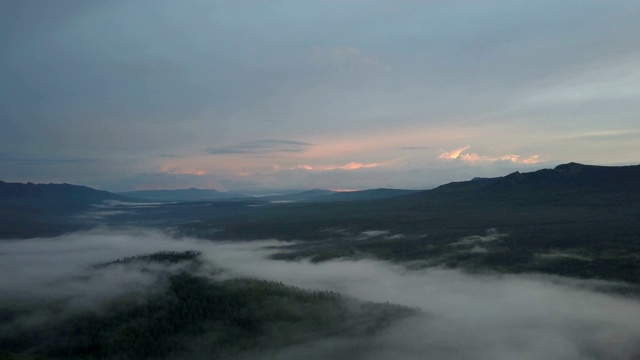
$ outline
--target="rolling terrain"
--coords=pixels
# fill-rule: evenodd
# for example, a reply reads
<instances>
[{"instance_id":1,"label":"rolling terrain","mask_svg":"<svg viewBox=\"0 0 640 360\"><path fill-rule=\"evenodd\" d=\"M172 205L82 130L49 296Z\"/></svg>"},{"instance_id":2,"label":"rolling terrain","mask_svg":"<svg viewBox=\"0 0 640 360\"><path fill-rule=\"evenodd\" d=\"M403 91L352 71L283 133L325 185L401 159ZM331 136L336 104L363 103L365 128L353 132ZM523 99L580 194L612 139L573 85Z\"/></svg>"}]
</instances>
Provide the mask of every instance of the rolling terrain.
<instances>
[{"instance_id":1,"label":"rolling terrain","mask_svg":"<svg viewBox=\"0 0 640 360\"><path fill-rule=\"evenodd\" d=\"M52 236L75 230L88 228L96 225L87 223L76 217L90 210L93 205L102 204L106 202L136 202L137 200L105 191L96 190L89 187L67 184L57 184L9 183L0 181L0 238L25 238L39 236Z\"/></svg>"},{"instance_id":2,"label":"rolling terrain","mask_svg":"<svg viewBox=\"0 0 640 360\"><path fill-rule=\"evenodd\" d=\"M612 279L640 283L640 166L613 167L593 166L572 163L530 173L515 173L502 177L446 184L435 189L390 199L312 204L284 204L251 214L222 219L212 219L181 226L185 233L217 239L246 239L270 237L299 241L284 258L311 258L317 261L339 257L356 257L368 254L384 259L396 261L417 261L424 266L443 266L474 271L539 272L588 278Z\"/></svg>"},{"instance_id":3,"label":"rolling terrain","mask_svg":"<svg viewBox=\"0 0 640 360\"><path fill-rule=\"evenodd\" d=\"M119 195L139 199L150 201L177 202L199 201L212 200L217 200L240 199L248 197L240 194L226 193L210 189L206 189L208 190L193 188L188 189L174 190L144 190L118 193Z\"/></svg>"},{"instance_id":4,"label":"rolling terrain","mask_svg":"<svg viewBox=\"0 0 640 360\"><path fill-rule=\"evenodd\" d=\"M443 358L458 357L476 359L548 353L550 359L624 359L638 356L640 293L640 166L608 167L570 163L551 169L457 182L421 192L383 189L344 193L316 190L273 197L210 201L150 202L74 185L0 184L0 258L4 276L0 281L0 358L15 359L267 359L330 358L334 359ZM542 350L538 345L550 338L558 346Z\"/></svg>"},{"instance_id":5,"label":"rolling terrain","mask_svg":"<svg viewBox=\"0 0 640 360\"><path fill-rule=\"evenodd\" d=\"M174 233L214 240L242 240L272 238L295 241L289 252L277 256L283 259L309 258L318 261L335 258L371 256L398 262L410 261L419 266L442 266L467 270L523 273L535 272L640 283L640 166L606 167L571 163L529 173L513 173L503 177L478 179L447 184L434 189L420 192L384 189L342 193L315 190L278 197L238 198L234 201L199 201L166 203L140 203L119 195L74 185L45 185L0 183L0 229L3 238L58 235L62 233L101 225L118 226L138 226L167 229Z\"/></svg>"}]
</instances>

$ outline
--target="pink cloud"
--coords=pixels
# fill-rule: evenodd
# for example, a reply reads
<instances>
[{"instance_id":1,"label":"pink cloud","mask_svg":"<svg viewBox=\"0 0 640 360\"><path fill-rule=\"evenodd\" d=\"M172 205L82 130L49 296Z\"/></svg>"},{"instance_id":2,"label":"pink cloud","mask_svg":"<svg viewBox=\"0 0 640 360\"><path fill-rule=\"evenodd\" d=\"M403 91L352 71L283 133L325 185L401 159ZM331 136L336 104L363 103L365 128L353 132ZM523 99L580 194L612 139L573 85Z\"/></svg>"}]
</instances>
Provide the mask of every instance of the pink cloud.
<instances>
[{"instance_id":1,"label":"pink cloud","mask_svg":"<svg viewBox=\"0 0 640 360\"><path fill-rule=\"evenodd\" d=\"M463 147L455 149L449 152L448 152L443 151L438 158L443 159L457 159L461 154L463 152L469 149L471 147L468 145Z\"/></svg>"},{"instance_id":2,"label":"pink cloud","mask_svg":"<svg viewBox=\"0 0 640 360\"><path fill-rule=\"evenodd\" d=\"M308 170L310 171L315 169L311 166L307 165L299 165L289 168L289 170L295 170L297 169Z\"/></svg>"},{"instance_id":3,"label":"pink cloud","mask_svg":"<svg viewBox=\"0 0 640 360\"><path fill-rule=\"evenodd\" d=\"M371 163L365 164L357 162L351 162L344 165L338 166L317 166L303 165L299 165L289 168L289 170L296 170L298 169L312 171L322 171L343 170L356 170L360 169L373 168L381 165L377 163Z\"/></svg>"},{"instance_id":4,"label":"pink cloud","mask_svg":"<svg viewBox=\"0 0 640 360\"><path fill-rule=\"evenodd\" d=\"M529 164L535 164L541 162L538 155L534 155L530 157L521 161L522 163Z\"/></svg>"},{"instance_id":5,"label":"pink cloud","mask_svg":"<svg viewBox=\"0 0 640 360\"><path fill-rule=\"evenodd\" d=\"M181 169L168 165L163 165L160 170L160 172L168 174L189 175L203 176L204 175L208 174L208 172L204 170L198 169Z\"/></svg>"},{"instance_id":6,"label":"pink cloud","mask_svg":"<svg viewBox=\"0 0 640 360\"><path fill-rule=\"evenodd\" d=\"M379 164L375 163L364 164L355 162L351 162L342 166L338 167L338 169L347 170L355 170L363 168L371 168L379 166Z\"/></svg>"},{"instance_id":7,"label":"pink cloud","mask_svg":"<svg viewBox=\"0 0 640 360\"><path fill-rule=\"evenodd\" d=\"M522 160L521 156L516 154L507 154L499 156L491 156L481 155L477 153L465 153L471 146L466 146L449 151L442 151L439 157L441 159L450 160L454 160L458 159L467 162L485 162L508 161L515 163L531 164L535 164L541 161L538 155L534 155Z\"/></svg>"}]
</instances>

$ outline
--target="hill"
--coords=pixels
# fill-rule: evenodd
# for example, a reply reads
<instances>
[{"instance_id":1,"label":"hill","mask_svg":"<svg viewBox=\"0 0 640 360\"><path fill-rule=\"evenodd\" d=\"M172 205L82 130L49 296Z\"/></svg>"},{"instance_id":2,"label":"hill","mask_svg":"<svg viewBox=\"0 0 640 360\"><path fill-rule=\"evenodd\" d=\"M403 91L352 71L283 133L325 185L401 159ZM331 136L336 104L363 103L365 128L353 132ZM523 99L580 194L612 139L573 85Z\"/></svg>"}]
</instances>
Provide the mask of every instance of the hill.
<instances>
[{"instance_id":1,"label":"hill","mask_svg":"<svg viewBox=\"0 0 640 360\"><path fill-rule=\"evenodd\" d=\"M377 189L373 189L353 191L335 191L323 189L315 189L291 194L267 196L258 198L261 200L280 202L321 202L346 201L356 201L389 198L408 195L420 192L419 190L410 190L394 189L381 188Z\"/></svg>"},{"instance_id":2,"label":"hill","mask_svg":"<svg viewBox=\"0 0 640 360\"><path fill-rule=\"evenodd\" d=\"M133 198L154 201L172 202L191 201L222 200L246 198L245 195L221 192L211 189L206 189L188 188L190 189L166 190L144 190L118 193L121 195Z\"/></svg>"},{"instance_id":3,"label":"hill","mask_svg":"<svg viewBox=\"0 0 640 360\"><path fill-rule=\"evenodd\" d=\"M183 226L186 232L207 237L225 239L233 238L246 239L271 237L288 240L303 240L282 258L310 258L316 261L338 257L355 257L367 254L393 261L416 261L423 266L441 266L466 269L470 271L537 272L592 278L612 279L640 283L640 241L640 166L609 167L571 163L529 173L517 172L501 177L452 183L430 190L394 198L359 201L287 204L266 208L258 214L247 214L222 221L208 220ZM206 233L211 228L216 228L216 233Z\"/></svg>"},{"instance_id":4,"label":"hill","mask_svg":"<svg viewBox=\"0 0 640 360\"><path fill-rule=\"evenodd\" d=\"M312 189L309 190L298 192L279 195L273 195L258 197L258 199L263 201L278 202L293 202L297 201L301 202L308 201L314 201L318 199L335 193L334 191L323 189Z\"/></svg>"},{"instance_id":5,"label":"hill","mask_svg":"<svg viewBox=\"0 0 640 360\"><path fill-rule=\"evenodd\" d=\"M126 201L131 199L126 197L111 193L107 191L103 191L84 186L73 185L65 183L61 184L45 184L23 183L11 183L0 181L0 201L5 203L10 202L35 202L39 203L46 202L58 202L62 201L71 204L91 204L107 200L117 200Z\"/></svg>"},{"instance_id":6,"label":"hill","mask_svg":"<svg viewBox=\"0 0 640 360\"><path fill-rule=\"evenodd\" d=\"M120 259L88 268L78 267L75 274L56 279L63 293L69 289L66 285L82 278L82 286L122 286L133 276L153 279L152 286L140 289L126 286L109 299L102 299L94 294L80 295L98 301L90 306L83 306L71 296L47 297L46 291L38 292L35 301L3 301L0 312L3 323L0 330L0 359L206 359L271 358L285 349L344 338L357 350L358 342L376 340L375 336L402 319L421 315L417 310L397 305L358 301L333 292L304 290L274 282L245 278L217 279L206 275L213 265L195 251L180 252L163 252ZM104 285L105 276L114 280ZM36 318L41 321L28 321Z\"/></svg>"},{"instance_id":7,"label":"hill","mask_svg":"<svg viewBox=\"0 0 640 360\"><path fill-rule=\"evenodd\" d=\"M357 191L339 192L317 199L319 201L357 201L364 200L383 199L411 195L420 192L420 190L389 189L387 188L380 188L376 189L373 189Z\"/></svg>"},{"instance_id":8,"label":"hill","mask_svg":"<svg viewBox=\"0 0 640 360\"><path fill-rule=\"evenodd\" d=\"M628 200L627 195L637 195L640 184L640 165L630 166L598 166L570 163L559 165L553 169L544 169L528 173L515 172L503 177L478 179L470 181L450 183L422 193L421 198L441 196L450 196L461 194L479 199L526 200L533 204L543 201L560 201L579 202L584 200L585 196L593 196L599 194L607 194L612 196L623 195ZM618 200L617 196L608 200Z\"/></svg>"},{"instance_id":9,"label":"hill","mask_svg":"<svg viewBox=\"0 0 640 360\"><path fill-rule=\"evenodd\" d=\"M72 217L85 211L95 204L100 204L107 200L118 201L136 201L130 198L104 191L93 189L89 187L67 184L44 184L22 183L11 183L0 181L0 238L42 236L48 236L74 230L87 225L81 225Z\"/></svg>"}]
</instances>

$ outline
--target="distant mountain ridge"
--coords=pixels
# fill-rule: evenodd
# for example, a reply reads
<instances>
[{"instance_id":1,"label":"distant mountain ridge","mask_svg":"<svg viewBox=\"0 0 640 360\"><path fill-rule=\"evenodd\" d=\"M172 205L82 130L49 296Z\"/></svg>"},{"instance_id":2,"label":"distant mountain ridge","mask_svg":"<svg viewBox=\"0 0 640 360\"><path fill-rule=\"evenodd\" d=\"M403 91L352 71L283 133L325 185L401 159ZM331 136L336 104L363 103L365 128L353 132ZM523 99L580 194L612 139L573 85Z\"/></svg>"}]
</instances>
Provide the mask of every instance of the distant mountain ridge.
<instances>
[{"instance_id":1,"label":"distant mountain ridge","mask_svg":"<svg viewBox=\"0 0 640 360\"><path fill-rule=\"evenodd\" d=\"M598 166L569 163L552 168L523 173L516 172L500 177L454 182L414 194L384 199L322 203L314 202L265 207L259 212L226 219L206 219L188 224L187 230L215 240L270 238L303 242L294 251L279 258L286 259L320 261L342 258L361 258L370 254L376 258L393 261L415 261L418 266L433 266L494 273L541 273L584 278L623 281L640 285L640 241L640 165L626 166Z\"/></svg>"},{"instance_id":2,"label":"distant mountain ridge","mask_svg":"<svg viewBox=\"0 0 640 360\"><path fill-rule=\"evenodd\" d=\"M314 201L320 198L328 196L333 194L336 192L331 190L323 189L313 189L309 190L298 192L279 195L272 195L260 197L258 198L261 200L276 202L283 201Z\"/></svg>"},{"instance_id":3,"label":"distant mountain ridge","mask_svg":"<svg viewBox=\"0 0 640 360\"><path fill-rule=\"evenodd\" d=\"M384 188L352 191L336 191L325 189L314 189L285 194L261 196L255 197L237 193L227 193L218 191L211 189L205 189L189 188L191 189L167 190L145 190L117 193L120 195L140 199L152 201L174 202L191 201L229 201L255 199L256 200L270 202L317 202L350 201L367 200L388 198L416 193L422 190L413 190L391 189Z\"/></svg>"},{"instance_id":4,"label":"distant mountain ridge","mask_svg":"<svg viewBox=\"0 0 640 360\"><path fill-rule=\"evenodd\" d=\"M323 189L313 189L292 194L264 196L258 198L236 193L226 193L211 189L147 190L114 193L89 187L64 183L58 184L13 183L0 181L0 201L51 201L62 200L86 203L93 203L108 200L130 201L134 199L160 201L193 201L243 199L251 198L268 201L309 201L314 202L363 200L391 198L406 195L415 195L419 197L427 195L443 195L462 192L491 194L500 192L541 190L552 191L627 191L636 192L640 191L640 165L618 166L608 166L586 165L573 162L559 165L552 169L544 169L528 173L515 172L502 177L486 178L476 178L466 181L448 183L430 190L411 190L380 188L356 191L342 192Z\"/></svg>"},{"instance_id":5,"label":"distant mountain ridge","mask_svg":"<svg viewBox=\"0 0 640 360\"><path fill-rule=\"evenodd\" d=\"M423 190L411 190L397 189L380 188L373 189L350 191L336 191L324 189L314 189L297 193L281 195L274 195L261 197L258 199L276 202L280 201L301 202L328 202L351 201L369 200L390 198L418 193Z\"/></svg>"},{"instance_id":6,"label":"distant mountain ridge","mask_svg":"<svg viewBox=\"0 0 640 360\"><path fill-rule=\"evenodd\" d=\"M563 164L557 166L553 169L542 169L537 171L526 173L515 172L503 177L495 178L497 186L505 186L509 185L518 186L529 186L534 185L540 187L587 187L614 188L618 190L621 188L633 188L640 184L640 165L620 166L606 166L588 165L572 162L571 163Z\"/></svg>"},{"instance_id":7,"label":"distant mountain ridge","mask_svg":"<svg viewBox=\"0 0 640 360\"><path fill-rule=\"evenodd\" d=\"M131 199L106 191L94 189L90 187L69 184L65 183L61 184L45 184L23 183L12 183L0 181L0 201L10 201L14 200L27 201L70 201L79 202L85 204L99 202L106 200L120 200L125 201Z\"/></svg>"},{"instance_id":8,"label":"distant mountain ridge","mask_svg":"<svg viewBox=\"0 0 640 360\"><path fill-rule=\"evenodd\" d=\"M247 198L246 195L222 192L211 189L206 189L188 188L190 189L166 190L143 190L117 193L120 195L135 198L154 201L195 201L220 200Z\"/></svg>"},{"instance_id":9,"label":"distant mountain ridge","mask_svg":"<svg viewBox=\"0 0 640 360\"><path fill-rule=\"evenodd\" d=\"M224 216L243 213L251 209L252 213L259 211L267 228L255 226L255 230L271 231L273 223L279 224L305 214L293 211L284 218L269 224L269 211L289 211L289 207L279 205L260 207L271 202L297 202L291 209L309 208L310 213L326 217L324 228L340 225L351 226L366 217L365 213L377 220L368 226L385 226L391 228L403 223L417 228L428 218L456 217L461 208L476 217L485 218L487 211L502 216L530 213L541 219L561 208L582 209L624 209L631 211L640 207L640 165L624 166L599 166L568 163L554 168L525 173L515 172L505 176L493 178L477 178L467 181L449 183L430 190L422 191L387 189L374 189L350 192L336 192L324 189L315 189L292 194L261 197L242 197L236 194L221 193L213 190L187 189L183 191L144 191L145 197L129 197L132 192L117 194L72 184L44 184L0 182L0 238L53 235L77 229L79 225L89 227L95 225L81 216L94 205L110 200L129 202L185 202L185 204L166 204L158 207L153 214L174 221L176 209L181 209L180 221L196 221L201 216ZM189 207L187 201L212 201L207 207ZM233 234L240 234L247 231L246 223L240 223ZM467 217L453 228L463 227L474 218ZM640 212L624 220L635 223ZM594 218L610 216L610 213L599 214ZM176 194L198 196L177 198ZM153 193L170 197L149 197ZM207 196L214 195L218 198L202 199ZM524 223L530 220L523 217L520 221ZM136 213L132 212L126 216L135 217ZM266 233L253 235L279 235ZM216 224L222 228L226 224ZM235 202L225 204L221 201ZM296 232L297 226L291 226Z\"/></svg>"},{"instance_id":10,"label":"distant mountain ridge","mask_svg":"<svg viewBox=\"0 0 640 360\"><path fill-rule=\"evenodd\" d=\"M130 202L135 202L136 200L108 192L94 189L89 187L67 184L51 184L11 183L0 181L0 238L18 238L40 236L53 236L80 229L89 228L93 225L83 223L77 216L92 208L92 205L101 204L108 200Z\"/></svg>"},{"instance_id":11,"label":"distant mountain ridge","mask_svg":"<svg viewBox=\"0 0 640 360\"><path fill-rule=\"evenodd\" d=\"M424 191L422 190L409 190L401 189L379 188L377 189L372 189L356 191L341 192L337 192L318 200L321 201L348 201L369 200L391 198L414 194Z\"/></svg>"},{"instance_id":12,"label":"distant mountain ridge","mask_svg":"<svg viewBox=\"0 0 640 360\"><path fill-rule=\"evenodd\" d=\"M464 196L470 199L510 199L520 201L536 202L553 200L568 199L579 201L585 194L616 194L610 200L621 198L623 201L625 195L640 195L640 165L620 166L606 166L586 165L573 162L556 166L554 169L543 169L527 173L515 172L502 177L488 178L475 178L469 181L455 182L442 185L434 189L418 194L419 197L439 197Z\"/></svg>"}]
</instances>

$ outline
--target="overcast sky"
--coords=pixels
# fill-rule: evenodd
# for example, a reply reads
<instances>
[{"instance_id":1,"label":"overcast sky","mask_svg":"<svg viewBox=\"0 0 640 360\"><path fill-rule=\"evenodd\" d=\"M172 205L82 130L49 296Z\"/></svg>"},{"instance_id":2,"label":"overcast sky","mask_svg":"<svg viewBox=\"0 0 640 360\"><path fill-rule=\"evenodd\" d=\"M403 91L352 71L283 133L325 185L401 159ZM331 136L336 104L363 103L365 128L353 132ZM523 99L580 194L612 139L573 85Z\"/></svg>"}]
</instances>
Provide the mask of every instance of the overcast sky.
<instances>
[{"instance_id":1,"label":"overcast sky","mask_svg":"<svg viewBox=\"0 0 640 360\"><path fill-rule=\"evenodd\" d=\"M0 4L0 179L5 181L68 182L110 190L165 189L196 187L240 191L293 188L361 189L378 187L429 188L448 181L534 170L570 161L594 164L628 164L640 162L640 4L637 0L590 1L586 0L318 1L86 1L82 0L34 1L3 0Z\"/></svg>"}]
</instances>

